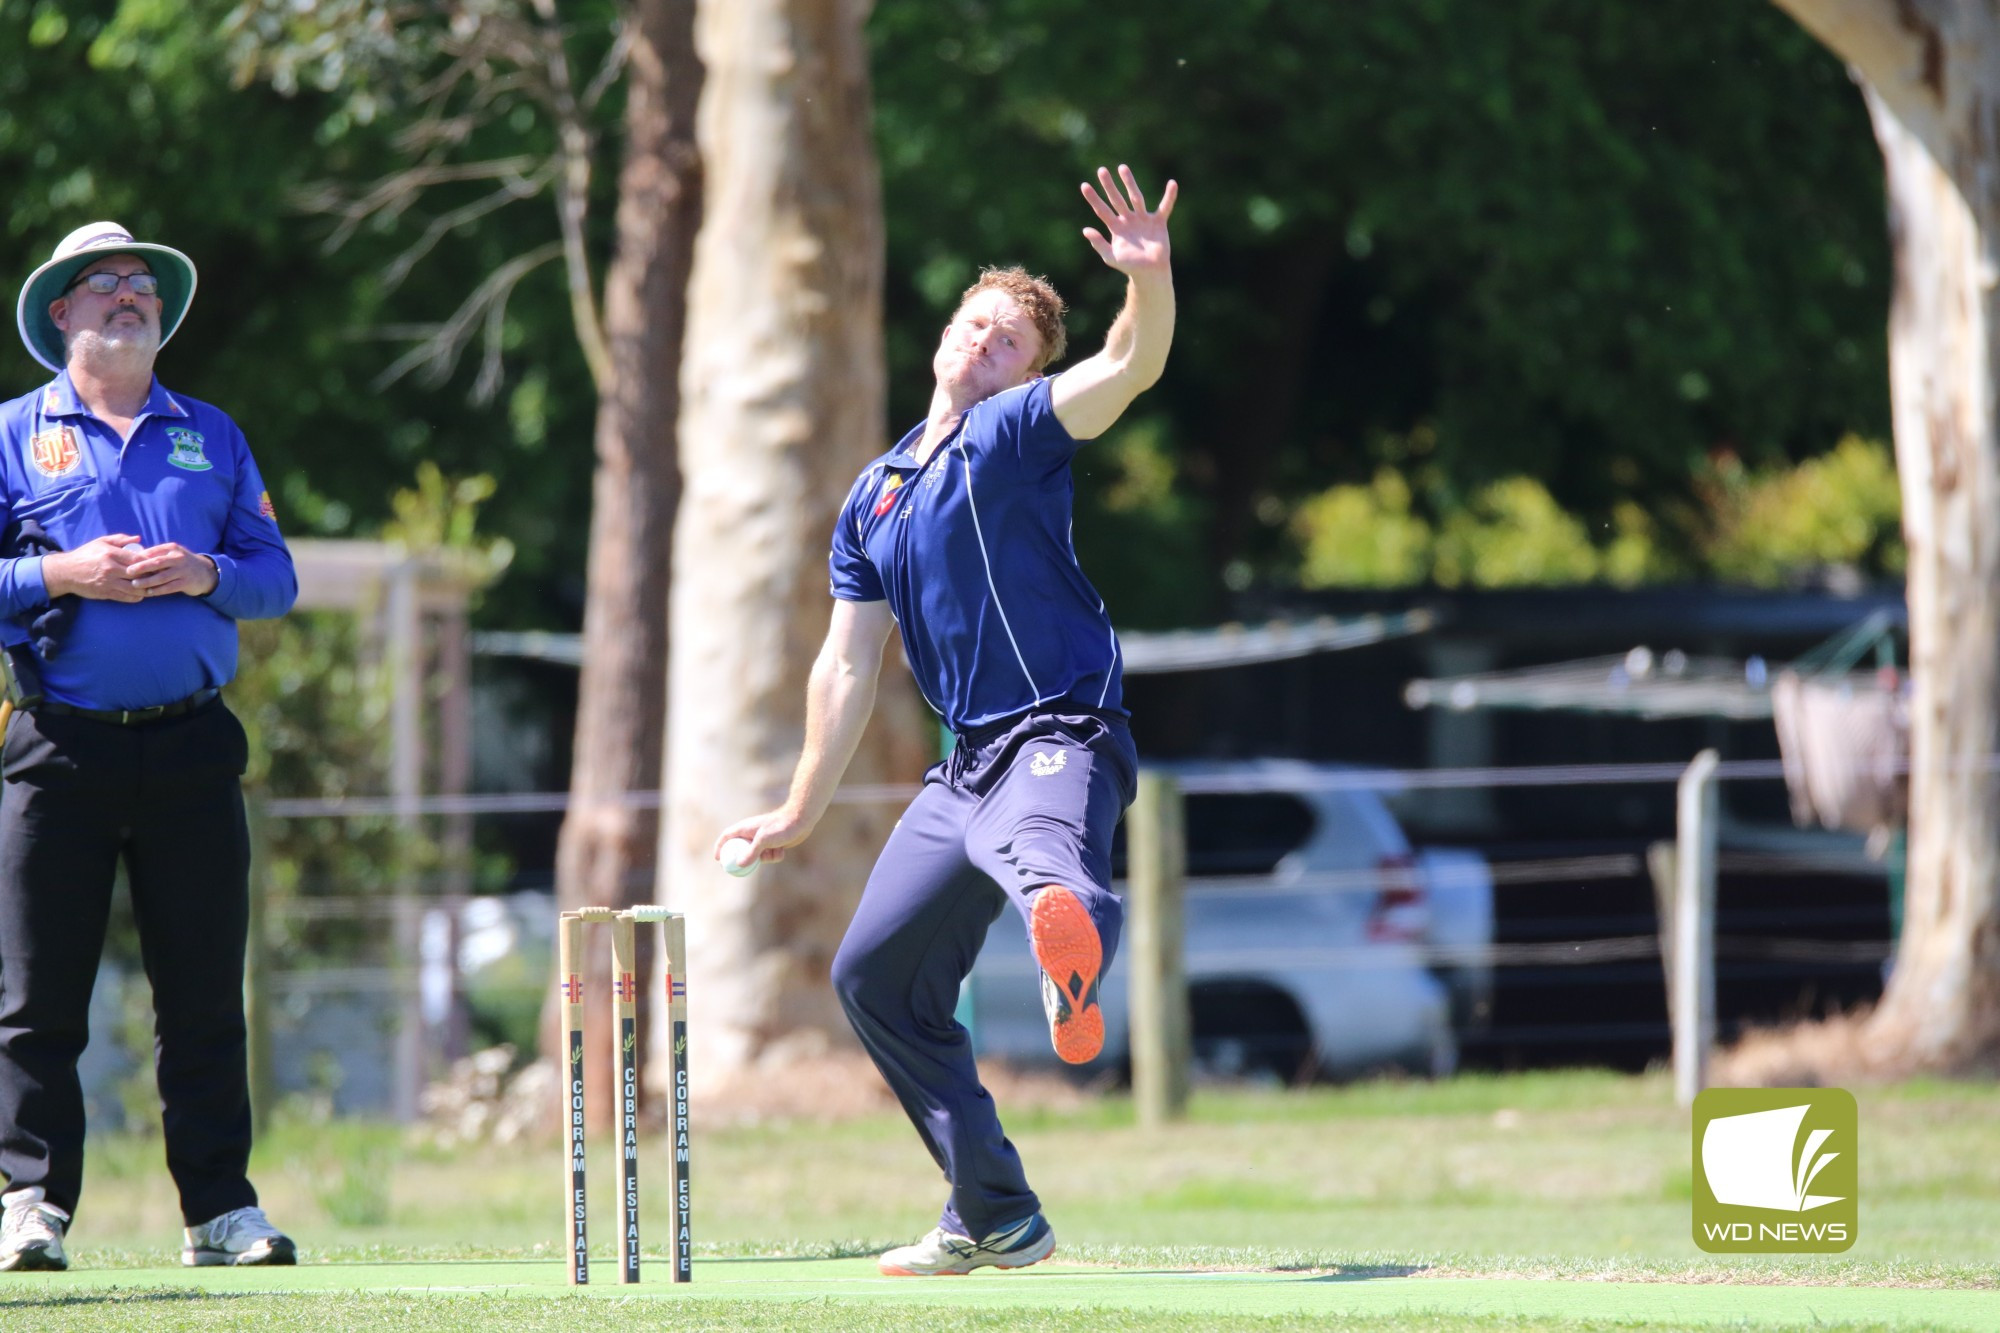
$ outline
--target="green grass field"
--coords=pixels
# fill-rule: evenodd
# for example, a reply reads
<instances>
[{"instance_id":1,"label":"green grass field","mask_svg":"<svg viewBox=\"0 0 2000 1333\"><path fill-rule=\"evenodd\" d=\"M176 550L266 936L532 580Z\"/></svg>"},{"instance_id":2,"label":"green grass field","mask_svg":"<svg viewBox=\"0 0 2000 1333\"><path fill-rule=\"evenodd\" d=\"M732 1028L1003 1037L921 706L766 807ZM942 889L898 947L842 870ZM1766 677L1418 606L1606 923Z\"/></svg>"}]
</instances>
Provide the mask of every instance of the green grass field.
<instances>
[{"instance_id":1,"label":"green grass field","mask_svg":"<svg viewBox=\"0 0 2000 1333\"><path fill-rule=\"evenodd\" d=\"M930 1281L876 1277L870 1256L933 1225L942 1182L900 1117L735 1128L698 1135L694 1174L697 1281L678 1289L665 1281L665 1165L656 1145L641 1164L652 1267L642 1288L618 1288L609 1241L611 1182L609 1155L593 1165L596 1285L571 1293L556 1259L563 1169L556 1144L436 1151L376 1125L284 1123L261 1144L255 1172L268 1209L301 1240L307 1262L296 1270L191 1273L173 1267L178 1221L155 1139L95 1141L68 1274L0 1276L0 1328L268 1328L1065 1328L1350 1327L1362 1329L2000 1328L2000 1087L1956 1083L1861 1090L1861 1238L1844 1256L1710 1258L1691 1242L1689 1130L1663 1079L1563 1074L1368 1084L1307 1092L1213 1091L1199 1094L1185 1125L1141 1131L1123 1098L1010 1115L1008 1123L1061 1239L1056 1261L1019 1273Z\"/></svg>"}]
</instances>

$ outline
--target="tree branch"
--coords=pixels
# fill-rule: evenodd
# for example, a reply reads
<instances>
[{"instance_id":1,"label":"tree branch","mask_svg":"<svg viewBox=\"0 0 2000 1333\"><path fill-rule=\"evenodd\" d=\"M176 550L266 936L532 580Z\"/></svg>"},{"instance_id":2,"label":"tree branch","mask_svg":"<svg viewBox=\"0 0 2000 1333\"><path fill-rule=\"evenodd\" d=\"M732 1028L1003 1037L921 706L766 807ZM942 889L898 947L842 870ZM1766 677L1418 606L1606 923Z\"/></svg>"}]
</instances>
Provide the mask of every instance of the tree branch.
<instances>
[{"instance_id":1,"label":"tree branch","mask_svg":"<svg viewBox=\"0 0 2000 1333\"><path fill-rule=\"evenodd\" d=\"M592 136L573 95L568 58L561 30L555 22L554 0L532 0L541 19L547 71L557 125L561 171L556 180L557 205L573 320L581 348L599 394L609 392L615 374L596 301L596 291L585 243L585 225L588 213Z\"/></svg>"},{"instance_id":2,"label":"tree branch","mask_svg":"<svg viewBox=\"0 0 2000 1333\"><path fill-rule=\"evenodd\" d=\"M579 100L585 112L594 110L605 94L623 72L632 46L634 24L629 20L621 24L618 34L596 73Z\"/></svg>"},{"instance_id":3,"label":"tree branch","mask_svg":"<svg viewBox=\"0 0 2000 1333\"><path fill-rule=\"evenodd\" d=\"M418 240L396 257L381 273L386 287L392 289L403 281L417 262L451 231L518 200L531 197L547 186L554 173L554 163L546 163L530 176L508 176L500 188L468 204L448 211L432 219Z\"/></svg>"},{"instance_id":4,"label":"tree branch","mask_svg":"<svg viewBox=\"0 0 2000 1333\"><path fill-rule=\"evenodd\" d=\"M427 383L440 384L452 375L475 327L484 326L483 364L473 392L473 402L489 402L500 385L500 337L504 329L504 309L513 289L531 270L563 254L561 242L549 242L510 260L486 278L447 320L436 326L399 326L393 331L422 340L383 371L372 384L380 391L421 366Z\"/></svg>"},{"instance_id":5,"label":"tree branch","mask_svg":"<svg viewBox=\"0 0 2000 1333\"><path fill-rule=\"evenodd\" d=\"M338 216L342 221L322 247L328 254L340 248L366 220L378 213L393 217L407 209L425 189L439 184L522 177L548 167L545 161L526 154L466 164L425 163L385 175L357 196L349 196L336 184L323 182L298 190L292 197L293 205L303 211Z\"/></svg>"}]
</instances>

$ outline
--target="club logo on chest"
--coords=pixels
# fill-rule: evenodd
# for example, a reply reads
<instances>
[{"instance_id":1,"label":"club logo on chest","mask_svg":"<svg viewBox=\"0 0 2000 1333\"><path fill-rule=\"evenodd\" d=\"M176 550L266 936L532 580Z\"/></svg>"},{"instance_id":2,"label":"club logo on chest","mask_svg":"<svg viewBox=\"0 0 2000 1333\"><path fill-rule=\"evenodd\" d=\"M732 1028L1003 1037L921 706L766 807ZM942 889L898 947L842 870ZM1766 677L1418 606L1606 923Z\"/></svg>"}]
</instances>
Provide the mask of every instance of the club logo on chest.
<instances>
[{"instance_id":1,"label":"club logo on chest","mask_svg":"<svg viewBox=\"0 0 2000 1333\"><path fill-rule=\"evenodd\" d=\"M31 439L30 454L35 466L45 477L58 477L75 470L80 462L80 450L76 431L72 427L64 425L34 434Z\"/></svg>"},{"instance_id":2,"label":"club logo on chest","mask_svg":"<svg viewBox=\"0 0 2000 1333\"><path fill-rule=\"evenodd\" d=\"M166 432L172 448L167 461L175 467L192 471L203 471L212 469L212 463L206 459L204 451L205 438L200 432L180 427L169 427Z\"/></svg>"},{"instance_id":3,"label":"club logo on chest","mask_svg":"<svg viewBox=\"0 0 2000 1333\"><path fill-rule=\"evenodd\" d=\"M902 484L902 477L898 474L890 474L874 508L874 514L879 517L889 512L896 504L896 495Z\"/></svg>"}]
</instances>

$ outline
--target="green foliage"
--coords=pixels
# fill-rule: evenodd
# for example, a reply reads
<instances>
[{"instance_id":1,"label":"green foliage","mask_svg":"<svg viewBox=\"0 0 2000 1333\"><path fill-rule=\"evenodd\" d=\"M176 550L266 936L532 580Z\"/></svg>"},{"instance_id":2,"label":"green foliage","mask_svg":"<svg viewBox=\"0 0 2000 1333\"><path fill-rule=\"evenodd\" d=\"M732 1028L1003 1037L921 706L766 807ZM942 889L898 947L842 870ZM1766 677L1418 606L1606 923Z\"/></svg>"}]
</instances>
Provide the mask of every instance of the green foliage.
<instances>
[{"instance_id":1,"label":"green foliage","mask_svg":"<svg viewBox=\"0 0 2000 1333\"><path fill-rule=\"evenodd\" d=\"M1429 522L1412 512L1412 491L1401 473L1385 465L1367 485L1335 486L1302 502L1293 521L1304 551L1299 577L1306 587L1401 587L1422 583L1429 577L1432 563L1433 534Z\"/></svg>"},{"instance_id":2,"label":"green foliage","mask_svg":"<svg viewBox=\"0 0 2000 1333\"><path fill-rule=\"evenodd\" d=\"M1697 575L1759 586L1780 586L1835 571L1871 579L1899 576L1904 565L1897 480L1890 452L1882 444L1850 436L1827 455L1751 473L1731 455L1712 465L1702 490L1701 537L1691 558L1664 546L1655 516L1632 501L1618 504L1595 542L1581 519L1561 508L1541 481L1522 475L1491 483L1460 504L1434 492L1422 506L1403 473L1385 465L1368 484L1335 486L1298 504L1288 526L1299 548L1299 580L1305 587L1516 586L1608 582L1621 587ZM1436 471L1419 468L1416 472L1436 489Z\"/></svg>"},{"instance_id":3,"label":"green foliage","mask_svg":"<svg viewBox=\"0 0 2000 1333\"><path fill-rule=\"evenodd\" d=\"M239 85L224 28L235 0L74 0L0 5L0 49L33 54L0 63L0 174L10 181L9 211L0 224L0 272L17 284L68 229L105 216L188 251L201 270L201 290L180 333L161 357L160 377L177 391L221 405L244 426L290 533L339 536L371 532L387 519L394 484L428 460L448 474L488 473L496 482L487 525L517 545L516 576L485 607L489 622L544 626L574 623L587 528L594 391L581 367L560 273L544 268L517 287L501 323L511 363L534 368L535 397L515 413L505 401L479 406L413 383L378 384L397 352L373 331L440 319L511 256L556 234L550 209L522 209L499 229L442 226L423 262L393 283L387 269L437 218L423 208L406 214L396 234L364 227L339 249L326 249L333 223L296 210L309 188L323 179L374 180L403 161L389 116L366 120L353 105L354 79L333 95L306 84L290 99L263 83ZM0 399L26 390L46 377L11 337L0 345ZM602 10L577 17L586 54L610 42ZM60 12L60 32L42 23L43 46L28 42L40 13ZM463 205L463 196L437 200L439 211Z\"/></svg>"},{"instance_id":4,"label":"green foliage","mask_svg":"<svg viewBox=\"0 0 2000 1333\"><path fill-rule=\"evenodd\" d=\"M1305 586L1395 587L1431 582L1443 586L1507 587L1588 582L1607 572L1605 555L1593 545L1581 521L1563 510L1540 481L1522 475L1490 483L1434 524L1414 511L1411 488L1401 474L1384 466L1366 486L1338 486L1302 502L1292 522L1304 550L1300 578Z\"/></svg>"},{"instance_id":5,"label":"green foliage","mask_svg":"<svg viewBox=\"0 0 2000 1333\"><path fill-rule=\"evenodd\" d=\"M1198 589L1212 579L1198 536L1207 509L1169 443L1171 424L1156 416L1134 414L1078 455L1073 468L1079 516L1071 535L1080 560L1098 585L1124 590L1117 623L1135 629L1172 627L1186 623L1188 589Z\"/></svg>"},{"instance_id":6,"label":"green foliage","mask_svg":"<svg viewBox=\"0 0 2000 1333\"><path fill-rule=\"evenodd\" d=\"M475 531L479 509L495 495L496 483L487 473L449 480L436 465L426 460L418 465L415 487L398 490L390 501L394 517L382 529L382 537L411 551L452 551L470 558L471 571L483 581L498 577L514 557L514 545L504 537L487 537Z\"/></svg>"},{"instance_id":7,"label":"green foliage","mask_svg":"<svg viewBox=\"0 0 2000 1333\"><path fill-rule=\"evenodd\" d=\"M225 693L249 735L251 762L244 789L254 815L269 799L379 796L389 790L389 680L378 652L365 644L355 617L343 612L312 611L240 625L241 653L238 674ZM312 910L312 900L384 898L427 862L427 846L387 815L257 819L254 871L271 907L269 940L276 967L294 968L318 962L348 963L380 955L381 923L348 913L323 918Z\"/></svg>"},{"instance_id":8,"label":"green foliage","mask_svg":"<svg viewBox=\"0 0 2000 1333\"><path fill-rule=\"evenodd\" d=\"M1773 5L1701 0L1672 5L1609 5L1570 0L1307 4L1166 0L1126 10L1071 0L943 0L877 7L872 27L888 224L893 412L906 420L921 412L925 361L955 291L980 263L1018 261L1048 274L1073 298L1073 347L1087 355L1117 305L1118 285L1076 236L1086 221L1073 184L1099 162L1129 161L1152 189L1176 175L1184 188L1174 238L1182 323L1168 377L1142 402L1170 426L1162 441L1204 503L1185 511L1211 594L1233 561L1280 580L1293 573L1284 517L1302 500L1340 484L1370 487L1391 442L1429 428L1441 487L1469 497L1516 475L1532 478L1599 538L1631 503L1657 516L1649 538L1666 566L1694 563L1701 527L1685 520L1703 458L1725 446L1760 467L1807 455L1848 431L1881 435L1887 423L1882 315L1889 278L1877 156L1860 100L1838 63ZM1134 599L1175 597L1191 620L1202 585L1171 564L1105 588L1115 614ZM1546 529L1514 571L1579 572L1576 542ZM1510 531L1535 522L1521 491L1470 526ZM1406 558L1393 541L1361 562L1386 580ZM1105 512L1099 495L1084 489L1079 534ZM1628 544L1616 576L1642 577Z\"/></svg>"},{"instance_id":9,"label":"green foliage","mask_svg":"<svg viewBox=\"0 0 2000 1333\"><path fill-rule=\"evenodd\" d=\"M376 3L372 0L314 0L310 3L271 3L267 0L242 0L223 17L219 30L227 40L234 81L240 86L263 80L287 98L309 88L339 97L337 114L367 125L380 113L385 93L392 98L402 91L404 70L427 61L435 54L435 25L424 23L424 11Z\"/></svg>"},{"instance_id":10,"label":"green foliage","mask_svg":"<svg viewBox=\"0 0 2000 1333\"><path fill-rule=\"evenodd\" d=\"M1849 435L1830 453L1789 470L1773 469L1752 473L1731 456L1718 464L1711 490L1717 528L1707 550L1713 570L1726 580L1773 587L1796 580L1803 571L1840 570L1871 577L1901 576L1907 556L1900 535L1900 492L1893 457L1882 443Z\"/></svg>"},{"instance_id":11,"label":"green foliage","mask_svg":"<svg viewBox=\"0 0 2000 1333\"><path fill-rule=\"evenodd\" d=\"M1479 490L1470 504L1449 514L1438 534L1435 569L1439 583L1502 587L1583 582L1596 574L1599 560L1581 523L1560 508L1543 483L1527 476L1498 480Z\"/></svg>"},{"instance_id":12,"label":"green foliage","mask_svg":"<svg viewBox=\"0 0 2000 1333\"><path fill-rule=\"evenodd\" d=\"M1018 261L1052 276L1074 301L1073 346L1090 353L1116 310L1120 286L1083 244L1076 181L1100 162L1130 161L1150 187L1181 179L1175 250L1183 319L1168 377L1141 402L1144 461L1110 438L1079 455L1076 544L1117 618L1132 625L1200 622L1245 578L1304 579L1289 515L1336 486L1371 488L1384 465L1404 474L1435 542L1451 509L1514 477L1531 478L1584 527L1618 583L1706 567L1710 456L1733 453L1752 474L1888 428L1882 320L1889 277L1877 154L1857 94L1839 64L1772 4L1450 0L1317 4L1167 0L1124 8L1069 0L938 0L875 5L870 29L888 233L887 313L892 416L914 421L929 394L928 358L953 296L981 263ZM485 366L451 364L447 389L381 379L406 345L374 332L436 324L493 272L558 235L546 198L469 217L502 180L460 181L337 238L337 219L297 211L319 183L377 181L423 152L458 163L547 154L555 132L536 100L503 78L478 90L490 110L453 143L408 138L446 19L525 14L520 0L406 6L359 0L7 0L1 16L0 147L10 206L0 225L0 271L17 283L72 226L107 216L187 250L202 268L201 292L160 369L172 388L221 405L244 425L292 532L369 533L391 518L390 492L422 462L495 480L483 523L519 553L481 615L490 624L573 627L581 605L595 403L558 265L524 276L497 320L509 393L467 403ZM621 108L616 85L594 109L591 253L606 260ZM599 68L623 11L611 0L557 7L580 84ZM1578 551L1545 525L1515 567L1574 570ZM39 384L41 372L11 338L0 346L0 398ZM1536 524L1523 491L1459 525L1508 532ZM1365 566L1385 582L1408 560L1408 534ZM1432 480L1397 451L1426 431ZM1169 496L1137 478L1171 474Z\"/></svg>"}]
</instances>

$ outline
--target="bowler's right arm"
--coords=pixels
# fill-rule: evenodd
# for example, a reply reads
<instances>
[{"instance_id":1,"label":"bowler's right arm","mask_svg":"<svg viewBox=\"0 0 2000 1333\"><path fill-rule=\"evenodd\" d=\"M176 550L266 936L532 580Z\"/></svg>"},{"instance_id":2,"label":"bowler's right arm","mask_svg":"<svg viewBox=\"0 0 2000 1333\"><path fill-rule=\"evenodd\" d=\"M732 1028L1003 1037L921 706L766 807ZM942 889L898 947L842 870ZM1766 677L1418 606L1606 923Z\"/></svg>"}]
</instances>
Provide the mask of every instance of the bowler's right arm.
<instances>
[{"instance_id":1,"label":"bowler's right arm","mask_svg":"<svg viewBox=\"0 0 2000 1333\"><path fill-rule=\"evenodd\" d=\"M886 601L853 601L836 598L826 639L812 668L808 683L805 742L785 803L774 810L734 823L715 840L713 855L719 861L722 844L739 836L752 843L748 860L782 861L785 849L803 843L823 815L859 743L873 709L886 643L896 621Z\"/></svg>"}]
</instances>

